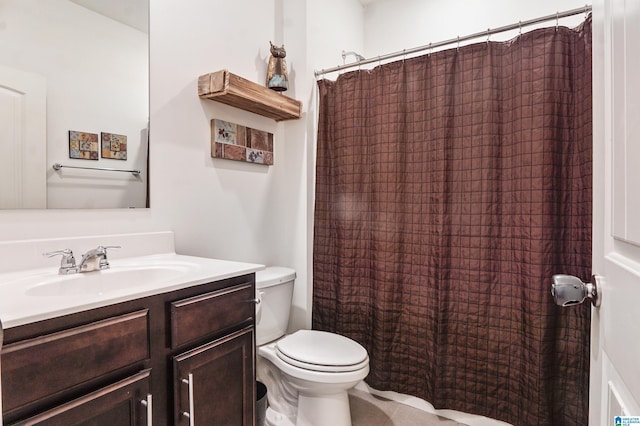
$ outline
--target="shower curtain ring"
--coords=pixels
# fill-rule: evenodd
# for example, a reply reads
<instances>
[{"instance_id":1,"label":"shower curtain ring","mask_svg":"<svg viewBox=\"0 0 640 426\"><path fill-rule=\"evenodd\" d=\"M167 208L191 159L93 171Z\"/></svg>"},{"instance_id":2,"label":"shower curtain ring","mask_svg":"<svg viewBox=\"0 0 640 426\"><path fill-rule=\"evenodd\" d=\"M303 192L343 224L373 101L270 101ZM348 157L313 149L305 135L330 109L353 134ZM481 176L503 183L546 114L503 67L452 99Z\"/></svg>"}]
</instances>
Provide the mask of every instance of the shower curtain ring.
<instances>
[{"instance_id":1,"label":"shower curtain ring","mask_svg":"<svg viewBox=\"0 0 640 426\"><path fill-rule=\"evenodd\" d=\"M489 44L490 40L490 28L488 28L487 31L487 38L486 43Z\"/></svg>"},{"instance_id":2,"label":"shower curtain ring","mask_svg":"<svg viewBox=\"0 0 640 426\"><path fill-rule=\"evenodd\" d=\"M406 58L406 49L403 49L403 62L405 62Z\"/></svg>"},{"instance_id":3,"label":"shower curtain ring","mask_svg":"<svg viewBox=\"0 0 640 426\"><path fill-rule=\"evenodd\" d=\"M558 30L559 24L559 13L557 10L556 15L556 31Z\"/></svg>"},{"instance_id":4,"label":"shower curtain ring","mask_svg":"<svg viewBox=\"0 0 640 426\"><path fill-rule=\"evenodd\" d=\"M428 56L431 56L432 50L432 43L429 43L428 48Z\"/></svg>"},{"instance_id":5,"label":"shower curtain ring","mask_svg":"<svg viewBox=\"0 0 640 426\"><path fill-rule=\"evenodd\" d=\"M457 48L455 49L459 50L460 44L460 37L458 34L457 39Z\"/></svg>"},{"instance_id":6,"label":"shower curtain ring","mask_svg":"<svg viewBox=\"0 0 640 426\"><path fill-rule=\"evenodd\" d=\"M523 22L519 21L519 35L522 35L522 23Z\"/></svg>"}]
</instances>

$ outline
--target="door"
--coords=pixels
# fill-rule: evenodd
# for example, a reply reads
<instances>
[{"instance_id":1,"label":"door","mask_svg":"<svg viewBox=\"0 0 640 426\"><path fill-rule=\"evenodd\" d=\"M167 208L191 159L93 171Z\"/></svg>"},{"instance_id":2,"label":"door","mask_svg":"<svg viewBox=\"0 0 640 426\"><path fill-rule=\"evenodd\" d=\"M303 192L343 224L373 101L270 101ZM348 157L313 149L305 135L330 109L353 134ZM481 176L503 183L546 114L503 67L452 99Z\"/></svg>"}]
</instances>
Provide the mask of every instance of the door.
<instances>
[{"instance_id":1,"label":"door","mask_svg":"<svg viewBox=\"0 0 640 426\"><path fill-rule=\"evenodd\" d=\"M253 426L255 406L254 344L253 327L242 330L174 357L174 408L175 425L198 426L216 425L221 426Z\"/></svg>"},{"instance_id":2,"label":"door","mask_svg":"<svg viewBox=\"0 0 640 426\"><path fill-rule=\"evenodd\" d=\"M593 309L592 322L590 406L590 426L615 425L614 418L618 416L640 416L640 77L640 2L633 0L596 0L593 5L594 67L593 71L594 141L594 177L593 272L603 277L600 287L601 307Z\"/></svg>"},{"instance_id":3,"label":"door","mask_svg":"<svg viewBox=\"0 0 640 426\"><path fill-rule=\"evenodd\" d=\"M0 209L25 208L46 208L46 82L43 76L0 66L0 153Z\"/></svg>"},{"instance_id":4,"label":"door","mask_svg":"<svg viewBox=\"0 0 640 426\"><path fill-rule=\"evenodd\" d=\"M150 370L145 370L128 378L41 414L16 423L20 425L65 426L71 425L82 426L152 426L152 399L149 392L150 384Z\"/></svg>"}]
</instances>

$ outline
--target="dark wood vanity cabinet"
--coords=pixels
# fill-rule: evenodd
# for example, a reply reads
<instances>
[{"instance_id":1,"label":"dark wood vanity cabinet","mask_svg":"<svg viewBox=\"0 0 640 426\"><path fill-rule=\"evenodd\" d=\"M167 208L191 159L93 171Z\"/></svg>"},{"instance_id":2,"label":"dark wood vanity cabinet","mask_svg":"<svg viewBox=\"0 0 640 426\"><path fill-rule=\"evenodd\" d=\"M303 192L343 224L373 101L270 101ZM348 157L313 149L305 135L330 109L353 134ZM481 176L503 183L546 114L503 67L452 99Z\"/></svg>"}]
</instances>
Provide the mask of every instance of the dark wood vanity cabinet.
<instances>
[{"instance_id":1,"label":"dark wood vanity cabinet","mask_svg":"<svg viewBox=\"0 0 640 426\"><path fill-rule=\"evenodd\" d=\"M254 306L255 291L254 274L240 276L6 329L1 365L3 421L5 425L84 425L89 426L152 425L253 425L255 408L255 331Z\"/></svg>"}]
</instances>

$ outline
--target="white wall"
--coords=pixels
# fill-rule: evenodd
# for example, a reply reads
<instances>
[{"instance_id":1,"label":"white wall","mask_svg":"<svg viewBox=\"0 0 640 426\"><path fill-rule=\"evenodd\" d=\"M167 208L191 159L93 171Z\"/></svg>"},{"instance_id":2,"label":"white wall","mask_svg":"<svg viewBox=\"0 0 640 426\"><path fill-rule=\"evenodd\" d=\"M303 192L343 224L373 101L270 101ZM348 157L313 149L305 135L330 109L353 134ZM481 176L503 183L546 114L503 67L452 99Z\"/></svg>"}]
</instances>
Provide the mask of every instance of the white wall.
<instances>
[{"instance_id":1,"label":"white wall","mask_svg":"<svg viewBox=\"0 0 640 426\"><path fill-rule=\"evenodd\" d=\"M47 199L49 208L122 207L144 207L146 191L146 129L148 117L148 86L147 35L139 31L97 14L67 0L5 0L0 3L0 64L44 76L47 86L47 152L33 153L29 155L46 156L48 182ZM126 135L128 144L127 160L102 159L100 155L98 161L69 159L69 129L98 134L108 132ZM138 179L129 174L62 170L56 174L50 166L54 163L86 167L100 167L142 170L143 174Z\"/></svg>"}]
</instances>

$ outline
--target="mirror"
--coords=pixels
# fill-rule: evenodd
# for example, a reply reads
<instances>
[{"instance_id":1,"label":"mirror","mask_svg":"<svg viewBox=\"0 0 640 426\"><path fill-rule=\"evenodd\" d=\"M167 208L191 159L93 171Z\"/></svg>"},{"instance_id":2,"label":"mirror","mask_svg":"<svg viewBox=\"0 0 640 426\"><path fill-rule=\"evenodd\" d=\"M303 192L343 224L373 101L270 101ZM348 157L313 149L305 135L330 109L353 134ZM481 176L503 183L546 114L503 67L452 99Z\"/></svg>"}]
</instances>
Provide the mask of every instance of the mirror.
<instances>
[{"instance_id":1,"label":"mirror","mask_svg":"<svg viewBox=\"0 0 640 426\"><path fill-rule=\"evenodd\" d=\"M0 153L0 208L148 208L148 119L149 113L148 0L0 0ZM53 168L55 164L63 165L57 170Z\"/></svg>"}]
</instances>

